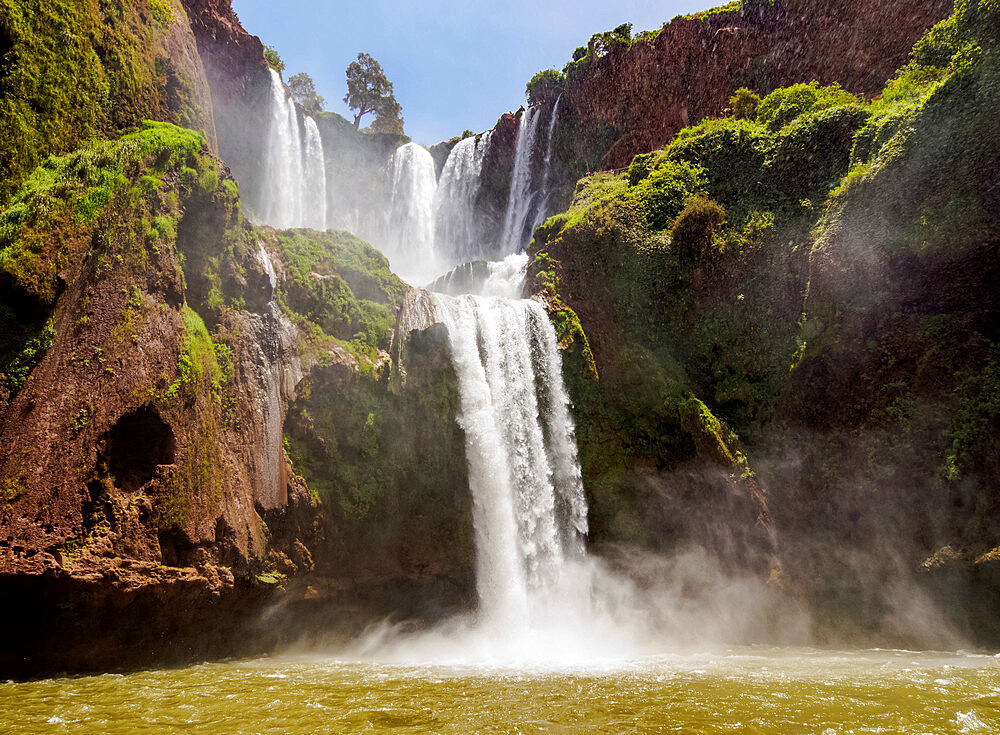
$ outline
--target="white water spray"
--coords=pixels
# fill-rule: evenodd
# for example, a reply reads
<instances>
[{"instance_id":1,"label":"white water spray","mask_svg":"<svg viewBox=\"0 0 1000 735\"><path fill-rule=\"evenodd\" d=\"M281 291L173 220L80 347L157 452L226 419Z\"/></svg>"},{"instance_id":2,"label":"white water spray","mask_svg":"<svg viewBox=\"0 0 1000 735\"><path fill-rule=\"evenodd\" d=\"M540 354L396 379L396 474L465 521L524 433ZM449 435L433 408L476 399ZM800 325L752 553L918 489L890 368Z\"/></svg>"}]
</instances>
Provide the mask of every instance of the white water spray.
<instances>
[{"instance_id":1,"label":"white water spray","mask_svg":"<svg viewBox=\"0 0 1000 735\"><path fill-rule=\"evenodd\" d=\"M531 189L532 177L531 162L539 120L539 107L528 107L522 114L516 144L514 165L511 176L511 184L501 240L501 250L504 255L517 252L525 247L525 228L530 211L533 198Z\"/></svg>"},{"instance_id":2,"label":"white water spray","mask_svg":"<svg viewBox=\"0 0 1000 735\"><path fill-rule=\"evenodd\" d=\"M302 199L303 205L301 221L304 226L320 231L327 229L326 214L327 202L325 160L322 141L317 124L312 117L306 117L304 123L305 136L304 161L304 175L302 181Z\"/></svg>"}]
</instances>

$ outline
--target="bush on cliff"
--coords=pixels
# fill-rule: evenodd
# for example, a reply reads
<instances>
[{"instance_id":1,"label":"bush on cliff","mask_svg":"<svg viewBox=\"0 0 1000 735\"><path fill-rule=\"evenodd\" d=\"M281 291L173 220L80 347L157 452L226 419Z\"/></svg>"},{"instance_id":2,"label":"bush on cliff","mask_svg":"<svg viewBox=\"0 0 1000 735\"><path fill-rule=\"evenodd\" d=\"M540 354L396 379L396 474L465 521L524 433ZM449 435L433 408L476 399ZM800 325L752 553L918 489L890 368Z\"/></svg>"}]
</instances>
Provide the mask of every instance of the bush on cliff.
<instances>
[{"instance_id":1,"label":"bush on cliff","mask_svg":"<svg viewBox=\"0 0 1000 735\"><path fill-rule=\"evenodd\" d=\"M704 196L696 196L688 199L683 209L675 219L671 228L672 245L677 248L683 260L690 262L696 262L702 259L709 253L718 234L727 217L725 209L716 202Z\"/></svg>"},{"instance_id":2,"label":"bush on cliff","mask_svg":"<svg viewBox=\"0 0 1000 735\"><path fill-rule=\"evenodd\" d=\"M778 130L805 113L858 102L854 95L844 90L837 83L823 88L816 81L805 84L798 84L774 90L760 101L757 116L757 121L773 130Z\"/></svg>"},{"instance_id":3,"label":"bush on cliff","mask_svg":"<svg viewBox=\"0 0 1000 735\"><path fill-rule=\"evenodd\" d=\"M543 103L553 102L564 92L566 81L565 75L558 71L551 69L537 72L527 84L525 92L530 106Z\"/></svg>"}]
</instances>

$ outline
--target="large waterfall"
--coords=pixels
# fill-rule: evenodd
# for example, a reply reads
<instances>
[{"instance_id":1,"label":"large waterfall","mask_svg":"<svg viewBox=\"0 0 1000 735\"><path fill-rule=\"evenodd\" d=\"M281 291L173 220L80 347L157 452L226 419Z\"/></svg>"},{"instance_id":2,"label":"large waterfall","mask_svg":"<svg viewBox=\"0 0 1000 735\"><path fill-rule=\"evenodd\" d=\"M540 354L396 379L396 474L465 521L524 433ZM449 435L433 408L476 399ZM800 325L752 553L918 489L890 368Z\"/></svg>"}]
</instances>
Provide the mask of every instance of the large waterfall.
<instances>
[{"instance_id":1,"label":"large waterfall","mask_svg":"<svg viewBox=\"0 0 1000 735\"><path fill-rule=\"evenodd\" d=\"M531 628L533 595L559 581L567 561L584 558L583 538L587 531L586 510L568 399L562 380L560 353L553 328L542 306L534 300L473 296L451 297L438 295L434 297L438 316L448 327L450 347L461 394L460 423L465 432L477 549L477 587L480 599L480 620L487 625L515 635Z\"/></svg>"},{"instance_id":2,"label":"large waterfall","mask_svg":"<svg viewBox=\"0 0 1000 735\"><path fill-rule=\"evenodd\" d=\"M308 116L304 121L304 126L300 126L297 108L292 98L287 94L279 74L270 69L270 115L267 141L266 180L262 189L264 197L259 211L266 223L278 228L309 227L319 230L326 229L326 199L325 162L322 142L316 122Z\"/></svg>"},{"instance_id":3,"label":"large waterfall","mask_svg":"<svg viewBox=\"0 0 1000 735\"><path fill-rule=\"evenodd\" d=\"M434 202L437 185L435 166L430 153L426 148L411 142L397 148L391 161L391 175L392 189L388 241L386 245L386 254L394 271L417 283L427 283L446 269L435 247L434 216Z\"/></svg>"},{"instance_id":4,"label":"large waterfall","mask_svg":"<svg viewBox=\"0 0 1000 735\"><path fill-rule=\"evenodd\" d=\"M538 126L540 107L528 107L522 114L516 143L515 156L511 179L510 190L501 239L501 248L504 253L516 252L525 246L525 229L533 199L531 187L532 179L532 158Z\"/></svg>"}]
</instances>

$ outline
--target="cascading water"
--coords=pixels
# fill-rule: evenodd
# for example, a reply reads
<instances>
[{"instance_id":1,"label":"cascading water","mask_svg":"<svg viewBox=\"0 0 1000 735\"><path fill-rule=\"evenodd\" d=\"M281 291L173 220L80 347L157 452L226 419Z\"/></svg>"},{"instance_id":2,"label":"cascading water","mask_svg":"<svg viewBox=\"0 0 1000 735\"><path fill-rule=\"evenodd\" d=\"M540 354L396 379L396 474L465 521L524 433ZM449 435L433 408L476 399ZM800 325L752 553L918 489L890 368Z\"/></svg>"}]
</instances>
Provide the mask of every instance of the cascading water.
<instances>
[{"instance_id":1,"label":"cascading water","mask_svg":"<svg viewBox=\"0 0 1000 735\"><path fill-rule=\"evenodd\" d=\"M507 635L519 635L531 627L533 595L558 580L568 559L582 559L584 552L582 539L586 531L586 510L566 392L561 378L561 362L553 328L540 304L531 300L475 296L449 297L437 295L434 299L438 315L448 328L450 346L461 395L460 425L464 428L477 544L477 580L481 622Z\"/></svg>"},{"instance_id":2,"label":"cascading water","mask_svg":"<svg viewBox=\"0 0 1000 735\"><path fill-rule=\"evenodd\" d=\"M428 282L443 271L435 248L434 231L434 203L437 184L435 166L429 151L416 143L408 143L396 149L391 163L392 181L392 194L389 221L389 234L386 254L394 271L406 279L418 283Z\"/></svg>"},{"instance_id":3,"label":"cascading water","mask_svg":"<svg viewBox=\"0 0 1000 735\"><path fill-rule=\"evenodd\" d=\"M537 209L532 227L532 232L540 226L548 216L550 192L549 188L554 132L558 117L558 113L561 95L559 95L554 104L548 128L546 155L544 159L542 187Z\"/></svg>"},{"instance_id":4,"label":"cascading water","mask_svg":"<svg viewBox=\"0 0 1000 735\"><path fill-rule=\"evenodd\" d=\"M302 181L302 224L306 227L321 231L327 228L326 216L327 202L325 161L322 141L317 124L311 116L304 119L305 140L304 155L304 175Z\"/></svg>"},{"instance_id":5,"label":"cascading water","mask_svg":"<svg viewBox=\"0 0 1000 735\"><path fill-rule=\"evenodd\" d=\"M531 162L539 120L539 107L528 107L522 114L516 143L514 164L511 176L511 184L501 240L501 250L504 255L519 251L525 246L525 229L533 198L531 189L532 173Z\"/></svg>"},{"instance_id":6,"label":"cascading water","mask_svg":"<svg viewBox=\"0 0 1000 735\"><path fill-rule=\"evenodd\" d=\"M478 137L470 136L457 143L450 153L443 168L435 196L435 237L437 251L451 264L483 259L482 240L475 217L475 199L479 190L482 167L491 139L491 130Z\"/></svg>"},{"instance_id":7,"label":"cascading water","mask_svg":"<svg viewBox=\"0 0 1000 735\"><path fill-rule=\"evenodd\" d=\"M293 99L287 95L279 73L271 69L270 114L266 167L266 183L263 189L264 197L260 211L266 223L278 228L308 227L318 230L326 230L326 176L323 144L316 122L310 117L304 117L304 123L300 126L298 112Z\"/></svg>"},{"instance_id":8,"label":"cascading water","mask_svg":"<svg viewBox=\"0 0 1000 735\"><path fill-rule=\"evenodd\" d=\"M270 68L271 82L270 120L268 138L267 180L263 211L266 222L276 227L283 228L299 226L301 215L301 196L303 177L302 148L297 111L294 102L286 93L279 74Z\"/></svg>"}]
</instances>

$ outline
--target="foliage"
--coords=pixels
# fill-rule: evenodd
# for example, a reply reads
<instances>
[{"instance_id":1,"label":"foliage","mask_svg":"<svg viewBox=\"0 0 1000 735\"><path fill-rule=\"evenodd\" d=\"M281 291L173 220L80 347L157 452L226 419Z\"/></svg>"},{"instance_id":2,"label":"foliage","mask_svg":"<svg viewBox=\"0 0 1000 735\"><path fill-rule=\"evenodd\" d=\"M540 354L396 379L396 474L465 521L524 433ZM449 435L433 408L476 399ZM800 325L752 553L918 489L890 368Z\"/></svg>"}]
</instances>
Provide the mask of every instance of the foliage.
<instances>
[{"instance_id":1,"label":"foliage","mask_svg":"<svg viewBox=\"0 0 1000 735\"><path fill-rule=\"evenodd\" d=\"M264 57L266 64L280 74L284 71L286 67L285 63L281 58L276 49L270 45L264 45Z\"/></svg>"},{"instance_id":2,"label":"foliage","mask_svg":"<svg viewBox=\"0 0 1000 735\"><path fill-rule=\"evenodd\" d=\"M858 103L807 113L785 127L777 138L770 169L777 187L793 202L809 199L822 201L848 170L856 131L868 121L871 113Z\"/></svg>"},{"instance_id":3,"label":"foliage","mask_svg":"<svg viewBox=\"0 0 1000 735\"><path fill-rule=\"evenodd\" d=\"M754 122L729 118L718 120L708 120L680 132L666 149L668 158L700 167L705 171L707 193L727 210L733 222L742 222L755 210L759 211L770 209L775 199L775 192L767 173L767 165L773 152L774 135L764 127Z\"/></svg>"},{"instance_id":4,"label":"foliage","mask_svg":"<svg viewBox=\"0 0 1000 735\"><path fill-rule=\"evenodd\" d=\"M550 69L536 73L527 84L525 92L530 106L554 101L565 91L566 78L564 74L558 71Z\"/></svg>"},{"instance_id":5,"label":"foliage","mask_svg":"<svg viewBox=\"0 0 1000 735\"><path fill-rule=\"evenodd\" d=\"M396 309L406 288L390 270L386 259L369 245L347 232L316 233L304 230L279 232L275 243L287 273L279 289L279 297L287 308L321 328L325 334L350 343L363 354L371 356L379 349L388 350Z\"/></svg>"},{"instance_id":6,"label":"foliage","mask_svg":"<svg viewBox=\"0 0 1000 735\"><path fill-rule=\"evenodd\" d=\"M30 172L50 154L61 154L78 148L97 137L110 135L139 123L144 116L180 121L180 111L169 107L167 68L157 61L156 40L168 31L173 12L164 0L104 3L63 0L0 0L0 183L0 202L5 202Z\"/></svg>"},{"instance_id":7,"label":"foliage","mask_svg":"<svg viewBox=\"0 0 1000 735\"><path fill-rule=\"evenodd\" d=\"M382 105L370 127L372 132L377 133L401 136L404 135L404 121L401 115L401 106L394 100L388 100Z\"/></svg>"},{"instance_id":8,"label":"foliage","mask_svg":"<svg viewBox=\"0 0 1000 735\"><path fill-rule=\"evenodd\" d=\"M682 211L678 214L671 227L671 240L684 259L691 261L701 260L710 250L714 241L726 219L726 211L721 205L702 195L688 198Z\"/></svg>"},{"instance_id":9,"label":"foliage","mask_svg":"<svg viewBox=\"0 0 1000 735\"><path fill-rule=\"evenodd\" d=\"M348 91L344 101L350 109L356 111L354 122L357 130L364 115L374 113L377 119L382 118L381 126L394 127L397 119L402 130L402 121L399 116L401 109L393 96L393 85L387 78L379 62L367 53L359 53L357 59L348 66L346 73Z\"/></svg>"},{"instance_id":10,"label":"foliage","mask_svg":"<svg viewBox=\"0 0 1000 735\"><path fill-rule=\"evenodd\" d=\"M0 332L0 376L5 376L6 389L12 394L20 390L31 371L40 360L51 345L55 337L55 330L51 318L44 322L40 330L35 331L32 324L17 323L14 312L5 307L0 307L0 314L3 318Z\"/></svg>"},{"instance_id":11,"label":"foliage","mask_svg":"<svg viewBox=\"0 0 1000 735\"><path fill-rule=\"evenodd\" d=\"M806 112L815 111L837 106L857 103L857 98L836 84L824 87L814 81L807 84L798 84L774 90L759 102L757 121L773 130L778 130Z\"/></svg>"},{"instance_id":12,"label":"foliage","mask_svg":"<svg viewBox=\"0 0 1000 735\"><path fill-rule=\"evenodd\" d=\"M685 206L686 200L705 187L705 176L703 170L685 161L661 160L647 175L633 185L634 189L630 194L638 199L646 216L646 220L651 230L665 230ZM629 172L629 181L632 182L635 171L631 166Z\"/></svg>"},{"instance_id":13,"label":"foliage","mask_svg":"<svg viewBox=\"0 0 1000 735\"><path fill-rule=\"evenodd\" d=\"M733 117L739 119L756 120L761 99L757 94L744 87L737 89L733 96L730 97L729 104Z\"/></svg>"},{"instance_id":14,"label":"foliage","mask_svg":"<svg viewBox=\"0 0 1000 735\"><path fill-rule=\"evenodd\" d=\"M293 75L288 79L287 83L293 97L303 108L307 115L313 115L322 111L325 101L323 97L317 94L314 82L309 74L304 72Z\"/></svg>"}]
</instances>

